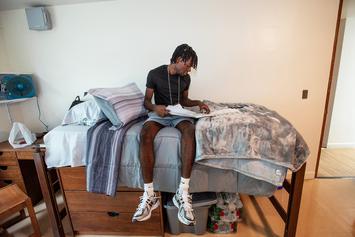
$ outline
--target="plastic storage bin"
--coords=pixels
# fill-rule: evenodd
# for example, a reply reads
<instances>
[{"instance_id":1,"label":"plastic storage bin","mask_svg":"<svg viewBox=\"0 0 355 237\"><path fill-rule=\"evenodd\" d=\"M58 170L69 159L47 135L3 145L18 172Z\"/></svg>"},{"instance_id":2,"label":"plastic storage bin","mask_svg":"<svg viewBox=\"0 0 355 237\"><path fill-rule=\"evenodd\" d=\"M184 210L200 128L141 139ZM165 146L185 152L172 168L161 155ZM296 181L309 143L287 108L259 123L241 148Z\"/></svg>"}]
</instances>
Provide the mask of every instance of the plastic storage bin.
<instances>
[{"instance_id":1,"label":"plastic storage bin","mask_svg":"<svg viewBox=\"0 0 355 237\"><path fill-rule=\"evenodd\" d=\"M173 203L170 197L167 202L164 206L166 210L167 214L168 223L169 229L171 234L189 233L193 233L199 235L204 234L207 228L208 212L210 206L217 203L217 198L216 193L206 192L204 193L198 193L192 194L192 207L193 207L196 220L196 225L192 226L188 226L181 223L178 219L178 210Z\"/></svg>"}]
</instances>

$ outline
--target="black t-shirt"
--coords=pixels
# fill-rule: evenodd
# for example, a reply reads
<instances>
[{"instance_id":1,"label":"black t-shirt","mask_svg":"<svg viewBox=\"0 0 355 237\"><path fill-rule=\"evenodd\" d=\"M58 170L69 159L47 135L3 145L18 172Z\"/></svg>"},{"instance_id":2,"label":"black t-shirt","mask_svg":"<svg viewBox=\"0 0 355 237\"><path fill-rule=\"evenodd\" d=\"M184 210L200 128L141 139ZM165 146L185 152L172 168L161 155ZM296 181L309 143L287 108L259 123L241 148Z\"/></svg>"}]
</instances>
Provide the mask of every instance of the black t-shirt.
<instances>
[{"instance_id":1,"label":"black t-shirt","mask_svg":"<svg viewBox=\"0 0 355 237\"><path fill-rule=\"evenodd\" d=\"M171 105L169 89L168 76L167 65L163 65L151 70L149 73L148 72L146 87L154 90L154 94L155 104L160 105ZM188 74L184 76L176 75L170 75L170 81L171 95L173 104L178 104L178 79L180 76L180 104L182 99L182 95L184 91L189 89L190 82L191 80Z\"/></svg>"}]
</instances>

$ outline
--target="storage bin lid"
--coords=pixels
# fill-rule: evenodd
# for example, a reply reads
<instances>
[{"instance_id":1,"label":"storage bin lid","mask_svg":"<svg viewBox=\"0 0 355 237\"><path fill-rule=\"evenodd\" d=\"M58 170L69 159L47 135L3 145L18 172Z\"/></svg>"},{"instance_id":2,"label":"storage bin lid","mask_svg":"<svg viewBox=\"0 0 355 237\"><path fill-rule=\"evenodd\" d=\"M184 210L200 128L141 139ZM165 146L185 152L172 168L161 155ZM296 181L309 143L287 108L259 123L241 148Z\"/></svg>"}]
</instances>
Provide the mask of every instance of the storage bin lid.
<instances>
[{"instance_id":1,"label":"storage bin lid","mask_svg":"<svg viewBox=\"0 0 355 237\"><path fill-rule=\"evenodd\" d=\"M192 207L194 208L196 207L209 206L217 203L217 197L216 193L212 192L202 192L200 193L193 193L192 196ZM173 205L172 197L173 197L172 195L164 206L166 209L176 208L174 204Z\"/></svg>"}]
</instances>

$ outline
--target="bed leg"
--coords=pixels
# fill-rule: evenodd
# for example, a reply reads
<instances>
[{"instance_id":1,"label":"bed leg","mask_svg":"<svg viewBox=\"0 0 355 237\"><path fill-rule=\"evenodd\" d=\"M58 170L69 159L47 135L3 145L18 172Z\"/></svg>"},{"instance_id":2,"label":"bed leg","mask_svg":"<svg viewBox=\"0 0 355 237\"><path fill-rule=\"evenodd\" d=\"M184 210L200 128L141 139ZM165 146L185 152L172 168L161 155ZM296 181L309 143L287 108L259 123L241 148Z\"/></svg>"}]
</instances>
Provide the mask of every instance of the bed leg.
<instances>
[{"instance_id":1,"label":"bed leg","mask_svg":"<svg viewBox=\"0 0 355 237\"><path fill-rule=\"evenodd\" d=\"M33 156L37 173L39 179L42 192L43 196L46 206L51 226L52 232L54 237L65 237L63 226L59 214L58 208L55 195L51 186L51 184L48 175L47 177L47 172L45 163L43 159L43 155L38 147L33 154Z\"/></svg>"},{"instance_id":2,"label":"bed leg","mask_svg":"<svg viewBox=\"0 0 355 237\"><path fill-rule=\"evenodd\" d=\"M289 197L288 203L287 214L287 220L285 224L285 226L284 237L295 237L296 235L297 224L299 212L301 201L303 185L305 172L306 168L306 164L305 164L296 172L292 173L292 177L291 181Z\"/></svg>"}]
</instances>

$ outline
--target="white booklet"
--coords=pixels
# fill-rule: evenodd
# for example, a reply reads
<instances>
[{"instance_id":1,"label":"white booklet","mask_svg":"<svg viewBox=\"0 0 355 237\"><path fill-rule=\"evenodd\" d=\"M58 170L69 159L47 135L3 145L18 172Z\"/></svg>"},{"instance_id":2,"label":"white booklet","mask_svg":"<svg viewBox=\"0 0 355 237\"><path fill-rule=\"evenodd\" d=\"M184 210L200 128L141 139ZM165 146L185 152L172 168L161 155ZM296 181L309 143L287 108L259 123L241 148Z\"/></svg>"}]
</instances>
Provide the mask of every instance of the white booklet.
<instances>
[{"instance_id":1,"label":"white booklet","mask_svg":"<svg viewBox=\"0 0 355 237\"><path fill-rule=\"evenodd\" d=\"M173 106L171 105L167 106L167 108L166 108L172 116L173 115L181 116L185 117L200 118L204 117L213 116L212 114L198 113L194 112L190 110L185 109L179 104L177 104Z\"/></svg>"},{"instance_id":2,"label":"white booklet","mask_svg":"<svg viewBox=\"0 0 355 237\"><path fill-rule=\"evenodd\" d=\"M208 114L204 113L197 113L193 111L185 109L179 104L178 104L173 106L171 105L167 106L166 110L167 109L171 115L175 115L179 116L196 118L209 117L215 116L226 115L232 113L241 113L238 109L226 108L225 108L218 110L213 111Z\"/></svg>"}]
</instances>

